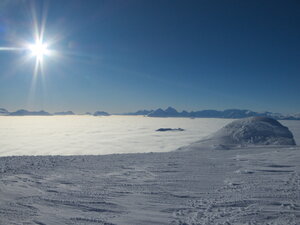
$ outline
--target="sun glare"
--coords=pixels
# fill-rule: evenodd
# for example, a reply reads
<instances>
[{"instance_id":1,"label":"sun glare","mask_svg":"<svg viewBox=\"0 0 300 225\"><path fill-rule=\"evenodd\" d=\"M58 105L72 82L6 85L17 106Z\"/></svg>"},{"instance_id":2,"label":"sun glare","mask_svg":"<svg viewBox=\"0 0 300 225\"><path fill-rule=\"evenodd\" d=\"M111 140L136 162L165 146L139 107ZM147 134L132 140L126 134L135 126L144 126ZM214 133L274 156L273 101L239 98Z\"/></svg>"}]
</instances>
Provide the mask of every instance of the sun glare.
<instances>
[{"instance_id":1,"label":"sun glare","mask_svg":"<svg viewBox=\"0 0 300 225\"><path fill-rule=\"evenodd\" d=\"M48 54L49 52L47 44L43 43L38 41L34 44L28 46L28 48L30 51L32 55L38 57L36 58L40 60L44 57L43 56Z\"/></svg>"}]
</instances>

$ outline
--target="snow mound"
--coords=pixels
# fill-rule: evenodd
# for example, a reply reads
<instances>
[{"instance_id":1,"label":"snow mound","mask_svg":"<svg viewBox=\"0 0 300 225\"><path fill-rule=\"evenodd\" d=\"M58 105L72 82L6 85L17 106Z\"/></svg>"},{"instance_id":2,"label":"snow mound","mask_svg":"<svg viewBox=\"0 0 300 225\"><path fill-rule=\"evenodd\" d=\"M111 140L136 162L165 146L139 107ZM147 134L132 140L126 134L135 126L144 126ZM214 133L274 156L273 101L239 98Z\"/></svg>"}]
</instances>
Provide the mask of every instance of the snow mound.
<instances>
[{"instance_id":1,"label":"snow mound","mask_svg":"<svg viewBox=\"0 0 300 225\"><path fill-rule=\"evenodd\" d=\"M293 135L288 128L284 126L276 120L266 117L251 117L234 121L225 126L218 131L207 137L187 147L181 148L179 149L190 150L200 148L229 149L239 147L243 147L261 145L274 145L279 146L296 145Z\"/></svg>"}]
</instances>

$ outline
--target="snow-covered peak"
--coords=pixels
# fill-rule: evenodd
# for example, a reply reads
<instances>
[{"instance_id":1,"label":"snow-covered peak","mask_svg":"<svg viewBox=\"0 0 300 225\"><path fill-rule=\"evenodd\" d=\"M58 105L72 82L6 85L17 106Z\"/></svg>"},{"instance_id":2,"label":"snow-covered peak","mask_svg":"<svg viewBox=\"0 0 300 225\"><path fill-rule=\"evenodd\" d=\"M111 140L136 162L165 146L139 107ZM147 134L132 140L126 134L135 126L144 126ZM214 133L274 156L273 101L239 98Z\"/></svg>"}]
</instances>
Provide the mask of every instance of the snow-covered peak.
<instances>
[{"instance_id":1,"label":"snow-covered peak","mask_svg":"<svg viewBox=\"0 0 300 225\"><path fill-rule=\"evenodd\" d=\"M92 115L97 116L109 116L110 114L106 112L102 111L97 111Z\"/></svg>"},{"instance_id":2,"label":"snow-covered peak","mask_svg":"<svg viewBox=\"0 0 300 225\"><path fill-rule=\"evenodd\" d=\"M0 115L8 115L9 113L6 109L2 108L0 108Z\"/></svg>"},{"instance_id":3,"label":"snow-covered peak","mask_svg":"<svg viewBox=\"0 0 300 225\"><path fill-rule=\"evenodd\" d=\"M288 128L284 126L276 120L270 118L264 117L252 117L233 121L216 132L206 138L195 143L183 149L207 148L220 149L229 149L235 147L243 147L257 145L296 145L293 135Z\"/></svg>"},{"instance_id":4,"label":"snow-covered peak","mask_svg":"<svg viewBox=\"0 0 300 225\"><path fill-rule=\"evenodd\" d=\"M166 113L171 114L178 114L177 110L171 107L168 107L165 111Z\"/></svg>"}]
</instances>

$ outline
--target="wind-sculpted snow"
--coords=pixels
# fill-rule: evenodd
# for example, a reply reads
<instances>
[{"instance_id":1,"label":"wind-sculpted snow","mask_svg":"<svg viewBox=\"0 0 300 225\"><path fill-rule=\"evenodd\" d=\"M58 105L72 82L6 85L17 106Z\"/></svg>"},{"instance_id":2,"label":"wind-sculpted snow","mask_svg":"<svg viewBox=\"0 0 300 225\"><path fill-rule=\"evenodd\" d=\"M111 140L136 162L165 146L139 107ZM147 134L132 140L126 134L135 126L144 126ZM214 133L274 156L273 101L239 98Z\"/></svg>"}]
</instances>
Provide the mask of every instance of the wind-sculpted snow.
<instances>
[{"instance_id":1,"label":"wind-sculpted snow","mask_svg":"<svg viewBox=\"0 0 300 225\"><path fill-rule=\"evenodd\" d=\"M187 147L180 148L180 150L184 150L204 148L223 149L227 149L241 147L247 147L255 145L277 145L275 146L281 145L285 146L292 145L296 144L292 134L289 129L277 121L273 119L265 117L252 117L250 118L236 120L228 124L222 128L218 131L199 141Z\"/></svg>"},{"instance_id":2,"label":"wind-sculpted snow","mask_svg":"<svg viewBox=\"0 0 300 225\"><path fill-rule=\"evenodd\" d=\"M300 152L297 147L283 148L255 148L248 151L244 149L238 149L234 151L213 151L209 150L183 152L128 154L97 156L40 156L4 157L0 158L0 224L6 225L17 224L26 224L30 225L41 224L53 225L78 224L91 225L95 224L118 225L199 225L224 224L237 225L245 224L258 225L267 225L274 224L295 225L300 224Z\"/></svg>"}]
</instances>

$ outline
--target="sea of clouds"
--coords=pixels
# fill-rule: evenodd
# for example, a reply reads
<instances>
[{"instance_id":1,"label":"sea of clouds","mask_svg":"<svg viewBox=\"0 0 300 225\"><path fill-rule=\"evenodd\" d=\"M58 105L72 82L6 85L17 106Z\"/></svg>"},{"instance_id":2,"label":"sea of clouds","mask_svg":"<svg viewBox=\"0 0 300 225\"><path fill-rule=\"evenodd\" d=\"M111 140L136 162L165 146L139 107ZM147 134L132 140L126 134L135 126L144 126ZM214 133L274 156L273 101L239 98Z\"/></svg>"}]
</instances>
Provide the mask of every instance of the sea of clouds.
<instances>
[{"instance_id":1,"label":"sea of clouds","mask_svg":"<svg viewBox=\"0 0 300 225\"><path fill-rule=\"evenodd\" d=\"M47 117L39 116L15 117L4 116L0 118L0 156L25 155L84 155L91 154L96 155L122 153L161 152L171 151L199 140L219 129L233 120L230 119L209 119L199 118L195 119L183 118L151 118L140 116L114 116L104 117L82 116L51 116ZM296 142L300 144L300 121L281 121L284 125L288 126L295 135ZM186 130L178 131L156 132L157 128L182 128Z\"/></svg>"}]
</instances>

